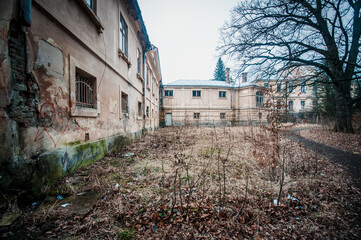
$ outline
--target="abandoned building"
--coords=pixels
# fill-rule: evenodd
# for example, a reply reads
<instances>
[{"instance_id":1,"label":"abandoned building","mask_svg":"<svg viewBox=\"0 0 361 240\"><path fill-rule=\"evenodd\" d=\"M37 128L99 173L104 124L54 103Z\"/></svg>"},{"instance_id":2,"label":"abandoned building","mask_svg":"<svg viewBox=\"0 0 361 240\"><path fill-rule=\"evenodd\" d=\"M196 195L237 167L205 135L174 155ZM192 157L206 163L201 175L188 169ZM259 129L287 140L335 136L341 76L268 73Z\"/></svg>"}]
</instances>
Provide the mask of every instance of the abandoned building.
<instances>
[{"instance_id":1,"label":"abandoned building","mask_svg":"<svg viewBox=\"0 0 361 240\"><path fill-rule=\"evenodd\" d=\"M247 81L247 74L243 73L241 81L230 81L229 69L227 69L227 78L226 82L213 80L180 80L167 84L163 84L164 92L164 100L165 126L189 124L213 124L217 125L230 123L245 122L254 120L261 121L266 121L266 114L263 106L263 97L264 87L258 85Z\"/></svg>"},{"instance_id":2,"label":"abandoned building","mask_svg":"<svg viewBox=\"0 0 361 240\"><path fill-rule=\"evenodd\" d=\"M226 82L213 80L178 80L168 84L164 84L163 88L165 121L166 126L189 124L213 125L228 124L239 124L253 122L266 122L268 111L265 103L272 98L280 111L280 113L287 115L287 121L294 121L302 119L314 120L313 107L315 103L315 89L311 85L307 85L307 82L289 78L280 80L264 80L256 78L254 81L247 81L247 73L243 73L241 79L231 82L229 76L229 68L226 73L227 78Z\"/></svg>"},{"instance_id":3,"label":"abandoned building","mask_svg":"<svg viewBox=\"0 0 361 240\"><path fill-rule=\"evenodd\" d=\"M66 1L56 0L9 0L0 2L0 120L0 165L0 185L1 189L33 188L34 192L38 191L37 187L70 173L81 166L89 164L103 157L106 153L121 148L123 144L140 136L145 131L157 128L159 120L159 90L161 83L161 75L158 49L150 42L137 0L115 0L111 1L81 0Z\"/></svg>"}]
</instances>

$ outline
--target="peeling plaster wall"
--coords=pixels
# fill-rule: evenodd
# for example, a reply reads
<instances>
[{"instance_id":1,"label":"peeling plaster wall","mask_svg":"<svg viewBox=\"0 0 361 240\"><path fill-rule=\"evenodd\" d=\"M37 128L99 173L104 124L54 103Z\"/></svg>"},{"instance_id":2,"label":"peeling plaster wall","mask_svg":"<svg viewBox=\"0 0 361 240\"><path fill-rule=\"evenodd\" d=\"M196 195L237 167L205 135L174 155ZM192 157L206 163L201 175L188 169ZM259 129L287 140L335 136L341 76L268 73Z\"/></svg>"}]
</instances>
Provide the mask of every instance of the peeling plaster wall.
<instances>
[{"instance_id":1,"label":"peeling plaster wall","mask_svg":"<svg viewBox=\"0 0 361 240\"><path fill-rule=\"evenodd\" d=\"M78 1L42 0L32 0L32 26L26 29L18 24L19 1L10 0L0 3L0 15L6 17L0 21L0 107L0 166L0 187L4 189L9 188L31 188L36 192L43 185L69 173L81 166L89 164L99 159L109 152L117 149L139 137L144 130L158 128L158 123L153 120L151 124L145 124L146 119L138 114L138 102L145 102L142 79L137 77L136 68L136 49L142 49L142 44L139 38L138 25L128 13L123 1L99 1L95 10L98 19L105 28L101 34ZM95 93L95 108L82 108L76 105L75 78L77 70L85 73L95 79L94 87ZM120 12L128 24L128 58L126 62L119 54L119 22L118 21ZM121 110L121 93L127 93L129 111L126 117ZM152 97L150 104L156 110L158 98ZM155 80L159 82L161 77L159 72ZM160 67L153 63L154 72Z\"/></svg>"}]
</instances>

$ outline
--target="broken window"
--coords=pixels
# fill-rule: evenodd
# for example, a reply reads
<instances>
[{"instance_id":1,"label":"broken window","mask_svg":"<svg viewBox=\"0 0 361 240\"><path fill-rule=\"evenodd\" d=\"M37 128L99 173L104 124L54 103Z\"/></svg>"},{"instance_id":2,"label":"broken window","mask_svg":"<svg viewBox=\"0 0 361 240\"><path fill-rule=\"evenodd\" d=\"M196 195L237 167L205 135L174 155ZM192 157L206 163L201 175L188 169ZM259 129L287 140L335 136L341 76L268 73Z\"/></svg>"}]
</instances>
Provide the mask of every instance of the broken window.
<instances>
[{"instance_id":1,"label":"broken window","mask_svg":"<svg viewBox=\"0 0 361 240\"><path fill-rule=\"evenodd\" d=\"M122 112L123 114L128 113L128 96L127 94L122 92L121 95L121 102Z\"/></svg>"},{"instance_id":2,"label":"broken window","mask_svg":"<svg viewBox=\"0 0 361 240\"><path fill-rule=\"evenodd\" d=\"M90 76L82 72L80 72L77 68L76 75L76 79L75 83L76 87L76 105L82 107L91 108L95 108L95 89L96 83L95 85L96 80L94 77L90 77Z\"/></svg>"}]
</instances>

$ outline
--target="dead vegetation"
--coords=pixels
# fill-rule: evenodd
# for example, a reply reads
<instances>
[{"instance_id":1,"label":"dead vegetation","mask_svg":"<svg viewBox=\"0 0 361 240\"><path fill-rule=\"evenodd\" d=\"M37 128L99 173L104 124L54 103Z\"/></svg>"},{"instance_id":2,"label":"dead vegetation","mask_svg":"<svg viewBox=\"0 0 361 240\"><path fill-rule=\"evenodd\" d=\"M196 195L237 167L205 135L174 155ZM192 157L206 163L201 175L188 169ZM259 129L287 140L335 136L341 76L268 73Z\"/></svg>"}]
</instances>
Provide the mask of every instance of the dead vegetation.
<instances>
[{"instance_id":1,"label":"dead vegetation","mask_svg":"<svg viewBox=\"0 0 361 240\"><path fill-rule=\"evenodd\" d=\"M107 157L91 166L82 169L74 175L63 180L58 189L52 190L40 208L33 213L25 213L25 226L28 236L36 238L61 238L138 239L238 239L243 238L300 239L360 238L360 227L356 222L357 212L353 208L353 202L358 201L360 196L357 189L353 187L341 168L333 165L321 155L304 148L302 144L293 142L281 134L281 125L270 125L266 126L228 127L185 127L160 129L147 135L141 140L126 147L123 151ZM94 192L98 196L92 209L84 214L75 213L59 205L55 199L56 195L71 196L85 192Z\"/></svg>"}]
</instances>

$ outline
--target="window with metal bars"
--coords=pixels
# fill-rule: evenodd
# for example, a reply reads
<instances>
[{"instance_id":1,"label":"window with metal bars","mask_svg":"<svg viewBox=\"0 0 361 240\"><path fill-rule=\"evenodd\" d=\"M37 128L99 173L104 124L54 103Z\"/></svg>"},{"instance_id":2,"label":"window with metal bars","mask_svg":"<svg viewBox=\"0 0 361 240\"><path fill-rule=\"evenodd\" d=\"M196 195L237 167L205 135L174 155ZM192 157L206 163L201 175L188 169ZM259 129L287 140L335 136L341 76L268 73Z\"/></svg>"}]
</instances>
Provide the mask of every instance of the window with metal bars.
<instances>
[{"instance_id":1,"label":"window with metal bars","mask_svg":"<svg viewBox=\"0 0 361 240\"><path fill-rule=\"evenodd\" d=\"M82 107L91 108L95 108L95 78L88 77L81 73L77 72L76 73L76 83L75 81L76 89L76 105Z\"/></svg>"}]
</instances>

